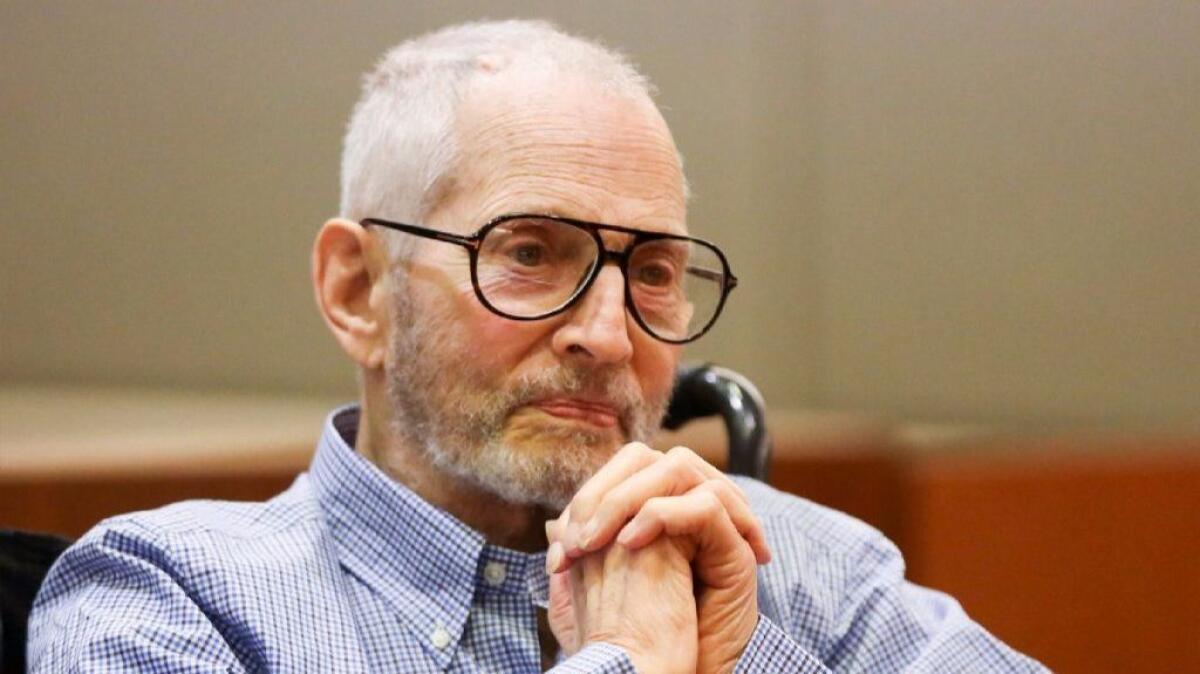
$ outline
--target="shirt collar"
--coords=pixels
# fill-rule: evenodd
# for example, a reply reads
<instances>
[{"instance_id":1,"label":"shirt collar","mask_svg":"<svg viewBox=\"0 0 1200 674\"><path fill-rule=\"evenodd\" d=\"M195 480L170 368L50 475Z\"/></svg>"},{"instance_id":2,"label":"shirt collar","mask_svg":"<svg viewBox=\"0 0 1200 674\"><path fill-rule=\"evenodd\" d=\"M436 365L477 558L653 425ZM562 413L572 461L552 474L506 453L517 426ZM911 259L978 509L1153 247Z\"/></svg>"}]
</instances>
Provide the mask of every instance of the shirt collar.
<instances>
[{"instance_id":1,"label":"shirt collar","mask_svg":"<svg viewBox=\"0 0 1200 674\"><path fill-rule=\"evenodd\" d=\"M484 536L384 474L375 465L355 451L352 445L359 419L359 407L350 404L329 414L309 472L315 493L325 515L341 564L378 594L415 630L418 640L424 642L437 629L446 629L455 644L461 639L475 592L528 593L535 605L546 607L548 578L544 570L545 552L530 554L486 544ZM495 564L504 565L504 580L496 584ZM453 649L434 651L435 657L449 659Z\"/></svg>"}]
</instances>

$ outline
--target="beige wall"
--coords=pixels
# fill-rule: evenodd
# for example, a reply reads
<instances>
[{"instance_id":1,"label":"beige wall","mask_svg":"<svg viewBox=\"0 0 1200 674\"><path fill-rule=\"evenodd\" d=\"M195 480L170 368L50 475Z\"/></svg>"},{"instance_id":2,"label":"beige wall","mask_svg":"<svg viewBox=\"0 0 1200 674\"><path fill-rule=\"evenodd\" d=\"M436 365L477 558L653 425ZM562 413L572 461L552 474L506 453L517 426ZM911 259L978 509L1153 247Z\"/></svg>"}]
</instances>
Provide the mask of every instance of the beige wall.
<instances>
[{"instance_id":1,"label":"beige wall","mask_svg":"<svg viewBox=\"0 0 1200 674\"><path fill-rule=\"evenodd\" d=\"M1200 4L1193 2L741 2L476 2L446 3L166 3L0 2L0 204L6 219L0 234L0 376L6 382L47 380L351 393L354 378L313 311L307 277L308 246L318 225L336 210L339 138L361 74L388 45L416 33L471 16L548 16L572 30L624 47L658 84L697 194L691 214L693 229L724 244L743 282L722 325L691 353L746 371L776 407L849 407L936 419L1200 427L1200 44Z\"/></svg>"}]
</instances>

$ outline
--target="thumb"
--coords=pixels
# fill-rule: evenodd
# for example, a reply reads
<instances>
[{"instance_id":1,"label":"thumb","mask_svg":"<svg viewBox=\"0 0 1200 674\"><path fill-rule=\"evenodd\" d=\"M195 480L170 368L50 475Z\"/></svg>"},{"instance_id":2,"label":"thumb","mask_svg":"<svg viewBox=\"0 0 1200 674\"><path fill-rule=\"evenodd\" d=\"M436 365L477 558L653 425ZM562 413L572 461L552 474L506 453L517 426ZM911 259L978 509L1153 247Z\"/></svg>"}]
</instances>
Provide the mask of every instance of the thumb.
<instances>
[{"instance_id":1,"label":"thumb","mask_svg":"<svg viewBox=\"0 0 1200 674\"><path fill-rule=\"evenodd\" d=\"M547 618L552 633L567 656L572 655L579 650L578 633L572 601L569 572L551 574L549 578L549 600L547 612Z\"/></svg>"}]
</instances>

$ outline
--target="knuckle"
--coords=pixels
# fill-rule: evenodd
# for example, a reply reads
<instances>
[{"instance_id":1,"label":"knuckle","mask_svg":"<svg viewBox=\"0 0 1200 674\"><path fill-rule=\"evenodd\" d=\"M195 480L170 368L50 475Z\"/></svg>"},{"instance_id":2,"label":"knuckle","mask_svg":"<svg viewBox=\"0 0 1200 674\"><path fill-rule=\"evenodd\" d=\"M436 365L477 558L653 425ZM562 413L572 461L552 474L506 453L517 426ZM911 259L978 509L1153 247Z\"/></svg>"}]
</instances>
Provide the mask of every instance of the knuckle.
<instances>
[{"instance_id":1,"label":"knuckle","mask_svg":"<svg viewBox=\"0 0 1200 674\"><path fill-rule=\"evenodd\" d=\"M611 491L596 502L591 514L593 518L599 518L604 519L612 517L616 513L624 510L624 499L618 494Z\"/></svg>"},{"instance_id":2,"label":"knuckle","mask_svg":"<svg viewBox=\"0 0 1200 674\"><path fill-rule=\"evenodd\" d=\"M711 478L706 483L707 487L712 493L720 498L723 502L728 504L732 510L741 510L740 506L743 502L738 488L730 481L727 478L721 477L719 478Z\"/></svg>"},{"instance_id":3,"label":"knuckle","mask_svg":"<svg viewBox=\"0 0 1200 674\"><path fill-rule=\"evenodd\" d=\"M571 502L567 522L578 524L590 518L596 509L596 496L582 489L574 498Z\"/></svg>"},{"instance_id":4,"label":"knuckle","mask_svg":"<svg viewBox=\"0 0 1200 674\"><path fill-rule=\"evenodd\" d=\"M686 469L687 465L685 459L681 458L679 454L675 453L668 453L665 458L665 462L672 473L676 473Z\"/></svg>"},{"instance_id":5,"label":"knuckle","mask_svg":"<svg viewBox=\"0 0 1200 674\"><path fill-rule=\"evenodd\" d=\"M639 518L644 517L652 519L661 519L669 504L669 497L660 497L649 498L637 515Z\"/></svg>"},{"instance_id":6,"label":"knuckle","mask_svg":"<svg viewBox=\"0 0 1200 674\"><path fill-rule=\"evenodd\" d=\"M670 468L673 473L696 475L702 474L687 453L673 451L666 456L666 461L669 462Z\"/></svg>"},{"instance_id":7,"label":"knuckle","mask_svg":"<svg viewBox=\"0 0 1200 674\"><path fill-rule=\"evenodd\" d=\"M634 459L647 457L655 453L649 446L642 442L634 441L623 446L619 453Z\"/></svg>"},{"instance_id":8,"label":"knuckle","mask_svg":"<svg viewBox=\"0 0 1200 674\"><path fill-rule=\"evenodd\" d=\"M715 492L732 498L736 500L744 500L740 488L726 475L723 474L719 476L710 476L708 482L712 482L712 488Z\"/></svg>"},{"instance_id":9,"label":"knuckle","mask_svg":"<svg viewBox=\"0 0 1200 674\"><path fill-rule=\"evenodd\" d=\"M711 516L724 511L724 505L716 494L710 491L702 492L701 501L701 505L705 513Z\"/></svg>"},{"instance_id":10,"label":"knuckle","mask_svg":"<svg viewBox=\"0 0 1200 674\"><path fill-rule=\"evenodd\" d=\"M691 449L683 446L676 446L667 452L666 457L671 463L672 470L680 474L690 475L698 482L707 478L704 468L704 460Z\"/></svg>"},{"instance_id":11,"label":"knuckle","mask_svg":"<svg viewBox=\"0 0 1200 674\"><path fill-rule=\"evenodd\" d=\"M691 449L685 446L674 446L667 453L668 456L682 460L689 461L699 458L699 456Z\"/></svg>"}]
</instances>

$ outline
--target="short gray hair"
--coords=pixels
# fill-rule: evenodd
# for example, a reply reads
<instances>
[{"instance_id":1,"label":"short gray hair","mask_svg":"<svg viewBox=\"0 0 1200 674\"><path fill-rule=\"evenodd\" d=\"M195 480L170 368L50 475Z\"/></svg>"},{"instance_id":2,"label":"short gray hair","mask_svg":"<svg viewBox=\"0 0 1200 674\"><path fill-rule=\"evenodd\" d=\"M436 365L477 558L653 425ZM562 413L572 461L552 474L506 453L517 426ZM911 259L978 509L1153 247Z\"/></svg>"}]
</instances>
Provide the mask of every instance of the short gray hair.
<instances>
[{"instance_id":1,"label":"short gray hair","mask_svg":"<svg viewBox=\"0 0 1200 674\"><path fill-rule=\"evenodd\" d=\"M652 97L653 88L622 54L594 42L566 34L547 21L511 20L454 25L404 42L390 50L364 78L362 94L350 118L343 143L340 215L355 221L371 216L418 224L438 202L440 189L458 157L454 128L457 109L467 84L476 73L517 67L580 75L609 90L636 97ZM388 246L393 261L411 251L412 237L390 236Z\"/></svg>"}]
</instances>

